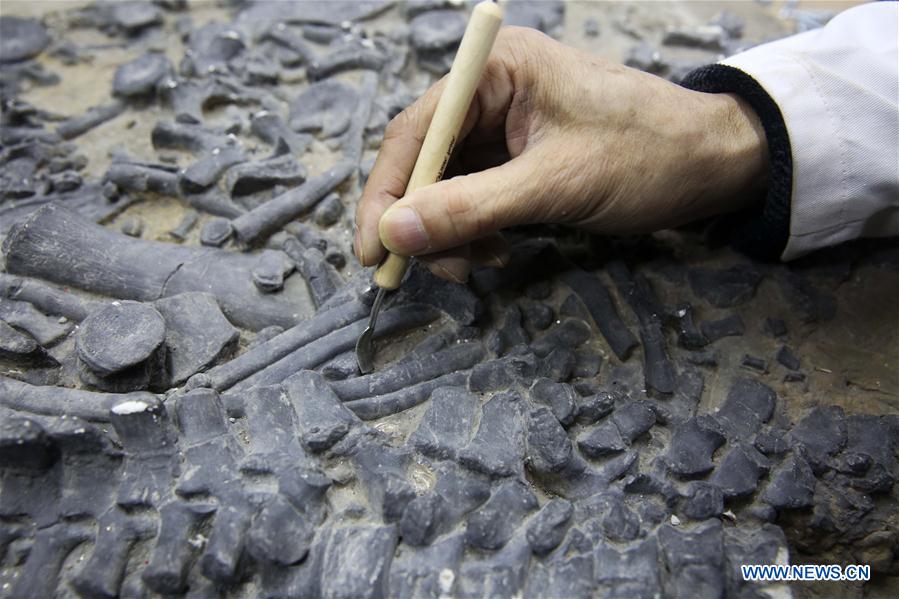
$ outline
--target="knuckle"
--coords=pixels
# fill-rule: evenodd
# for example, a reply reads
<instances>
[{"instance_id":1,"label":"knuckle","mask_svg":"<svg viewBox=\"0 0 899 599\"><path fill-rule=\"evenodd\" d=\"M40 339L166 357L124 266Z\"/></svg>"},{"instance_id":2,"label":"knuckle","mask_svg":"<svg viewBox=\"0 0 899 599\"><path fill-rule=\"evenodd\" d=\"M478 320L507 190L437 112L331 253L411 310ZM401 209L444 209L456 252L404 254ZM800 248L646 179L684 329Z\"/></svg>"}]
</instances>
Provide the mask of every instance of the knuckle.
<instances>
[{"instance_id":1,"label":"knuckle","mask_svg":"<svg viewBox=\"0 0 899 599\"><path fill-rule=\"evenodd\" d=\"M415 119L413 114L414 108L414 104L406 108L395 116L387 125L384 132L384 139L389 140L398 138L404 135L414 125Z\"/></svg>"},{"instance_id":2,"label":"knuckle","mask_svg":"<svg viewBox=\"0 0 899 599\"><path fill-rule=\"evenodd\" d=\"M480 227L479 235L500 230L501 214L501 202L497 201L486 201L481 204L479 221Z\"/></svg>"},{"instance_id":3,"label":"knuckle","mask_svg":"<svg viewBox=\"0 0 899 599\"><path fill-rule=\"evenodd\" d=\"M404 179L398 172L388 174L385 178L381 192L379 194L379 199L381 204L388 205L404 195L408 179L408 173Z\"/></svg>"},{"instance_id":4,"label":"knuckle","mask_svg":"<svg viewBox=\"0 0 899 599\"><path fill-rule=\"evenodd\" d=\"M557 42L544 33L531 28L511 26L501 28L497 42L499 49L497 53L498 58L511 73L515 73L525 86L536 85L546 74L550 55L553 55L553 47Z\"/></svg>"},{"instance_id":5,"label":"knuckle","mask_svg":"<svg viewBox=\"0 0 899 599\"><path fill-rule=\"evenodd\" d=\"M514 55L524 55L542 52L551 38L545 34L532 28L526 27L511 26L502 28L500 33L504 33L503 39L503 43L510 52Z\"/></svg>"},{"instance_id":6,"label":"knuckle","mask_svg":"<svg viewBox=\"0 0 899 599\"><path fill-rule=\"evenodd\" d=\"M444 229L448 243L455 244L462 243L468 239L467 231L472 228L472 206L471 197L466 185L463 181L465 177L458 177L448 181L443 208L444 216Z\"/></svg>"},{"instance_id":7,"label":"knuckle","mask_svg":"<svg viewBox=\"0 0 899 599\"><path fill-rule=\"evenodd\" d=\"M465 181L465 177L461 176L450 180L451 187L448 191L446 198L446 208L447 216L454 218L462 217L468 214L472 208L472 200L470 191Z\"/></svg>"},{"instance_id":8,"label":"knuckle","mask_svg":"<svg viewBox=\"0 0 899 599\"><path fill-rule=\"evenodd\" d=\"M451 192L447 194L446 213L456 232L457 239L480 238L487 233L494 231L498 217L495 198L489 198L477 197L469 178L462 176L450 180L453 186Z\"/></svg>"},{"instance_id":9,"label":"knuckle","mask_svg":"<svg viewBox=\"0 0 899 599\"><path fill-rule=\"evenodd\" d=\"M513 44L524 43L543 38L544 34L530 27L512 26L505 26L500 29L498 36L497 41L504 44Z\"/></svg>"}]
</instances>

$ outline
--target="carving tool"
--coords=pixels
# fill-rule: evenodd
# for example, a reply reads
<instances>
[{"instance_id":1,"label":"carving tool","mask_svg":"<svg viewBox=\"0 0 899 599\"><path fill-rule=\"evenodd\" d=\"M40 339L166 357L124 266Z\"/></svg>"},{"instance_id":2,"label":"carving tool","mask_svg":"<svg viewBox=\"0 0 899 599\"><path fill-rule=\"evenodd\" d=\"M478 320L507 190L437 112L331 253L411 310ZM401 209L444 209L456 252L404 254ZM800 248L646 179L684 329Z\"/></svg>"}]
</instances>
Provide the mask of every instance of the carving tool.
<instances>
[{"instance_id":1,"label":"carving tool","mask_svg":"<svg viewBox=\"0 0 899 599\"><path fill-rule=\"evenodd\" d=\"M466 28L412 172L406 190L406 194L440 180L458 138L462 124L481 78L502 21L503 11L496 3L488 0L476 5ZM399 287L408 267L409 257L389 253L377 269L373 278L378 290L371 312L368 325L357 340L355 351L360 371L366 375L374 370L374 353L373 338L378 315L386 293Z\"/></svg>"}]
</instances>

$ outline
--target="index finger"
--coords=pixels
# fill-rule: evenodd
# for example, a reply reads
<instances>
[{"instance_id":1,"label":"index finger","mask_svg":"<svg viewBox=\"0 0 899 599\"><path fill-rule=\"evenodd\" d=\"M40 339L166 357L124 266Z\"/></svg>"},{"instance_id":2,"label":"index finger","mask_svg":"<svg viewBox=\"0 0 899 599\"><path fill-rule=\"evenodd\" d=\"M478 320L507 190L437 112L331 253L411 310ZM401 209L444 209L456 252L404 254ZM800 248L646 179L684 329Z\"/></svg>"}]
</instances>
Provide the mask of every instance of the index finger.
<instances>
[{"instance_id":1,"label":"index finger","mask_svg":"<svg viewBox=\"0 0 899 599\"><path fill-rule=\"evenodd\" d=\"M379 221L385 210L393 203L404 196L407 185L446 81L445 77L432 86L416 101L393 119L387 127L375 164L369 177L356 211L355 253L363 266L377 265L386 253L379 236ZM516 73L521 70L523 63L519 56L531 38L529 31L519 28L502 28L460 131L458 146L476 126L488 130L503 125L516 88Z\"/></svg>"},{"instance_id":2,"label":"index finger","mask_svg":"<svg viewBox=\"0 0 899 599\"><path fill-rule=\"evenodd\" d=\"M393 203L403 196L409 179L445 82L445 77L432 86L416 101L391 120L386 129L376 161L367 181L355 215L356 231L354 243L356 256L363 266L371 266L380 262L386 252L379 239L378 226L381 215Z\"/></svg>"}]
</instances>

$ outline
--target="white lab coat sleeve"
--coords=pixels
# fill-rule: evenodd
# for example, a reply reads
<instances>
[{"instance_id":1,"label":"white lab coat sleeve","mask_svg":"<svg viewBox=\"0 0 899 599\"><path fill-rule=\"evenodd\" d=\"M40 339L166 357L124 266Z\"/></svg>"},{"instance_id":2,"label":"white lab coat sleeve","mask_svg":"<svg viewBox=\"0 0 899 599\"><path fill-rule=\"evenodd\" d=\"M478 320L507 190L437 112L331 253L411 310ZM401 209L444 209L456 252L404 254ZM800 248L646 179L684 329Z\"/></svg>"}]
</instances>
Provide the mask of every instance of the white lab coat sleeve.
<instances>
[{"instance_id":1,"label":"white lab coat sleeve","mask_svg":"<svg viewBox=\"0 0 899 599\"><path fill-rule=\"evenodd\" d=\"M822 28L755 47L688 75L685 86L704 91L744 93L764 124L771 152L772 182L764 208L743 239L744 247L758 241L772 258L779 248L781 260L791 260L814 250L858 238L899 235L899 19L899 2L875 2L843 11Z\"/></svg>"}]
</instances>

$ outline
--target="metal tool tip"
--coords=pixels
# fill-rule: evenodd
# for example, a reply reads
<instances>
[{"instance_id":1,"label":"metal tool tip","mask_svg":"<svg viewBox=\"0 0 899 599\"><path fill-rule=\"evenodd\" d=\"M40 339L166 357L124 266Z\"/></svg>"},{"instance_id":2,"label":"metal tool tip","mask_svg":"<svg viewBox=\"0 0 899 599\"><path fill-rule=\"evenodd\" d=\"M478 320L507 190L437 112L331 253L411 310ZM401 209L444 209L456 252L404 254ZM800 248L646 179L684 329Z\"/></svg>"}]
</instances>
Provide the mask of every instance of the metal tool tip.
<instances>
[{"instance_id":1,"label":"metal tool tip","mask_svg":"<svg viewBox=\"0 0 899 599\"><path fill-rule=\"evenodd\" d=\"M355 348L356 360L359 369L362 374L370 374L374 369L373 356L374 352L373 341L373 329L367 328L358 339Z\"/></svg>"},{"instance_id":2,"label":"metal tool tip","mask_svg":"<svg viewBox=\"0 0 899 599\"><path fill-rule=\"evenodd\" d=\"M374 369L374 346L373 341L376 324L381 305L386 292L385 288L378 288L378 292L372 306L368 325L363 331L357 341L355 348L356 359L360 372L367 374L371 373Z\"/></svg>"}]
</instances>

